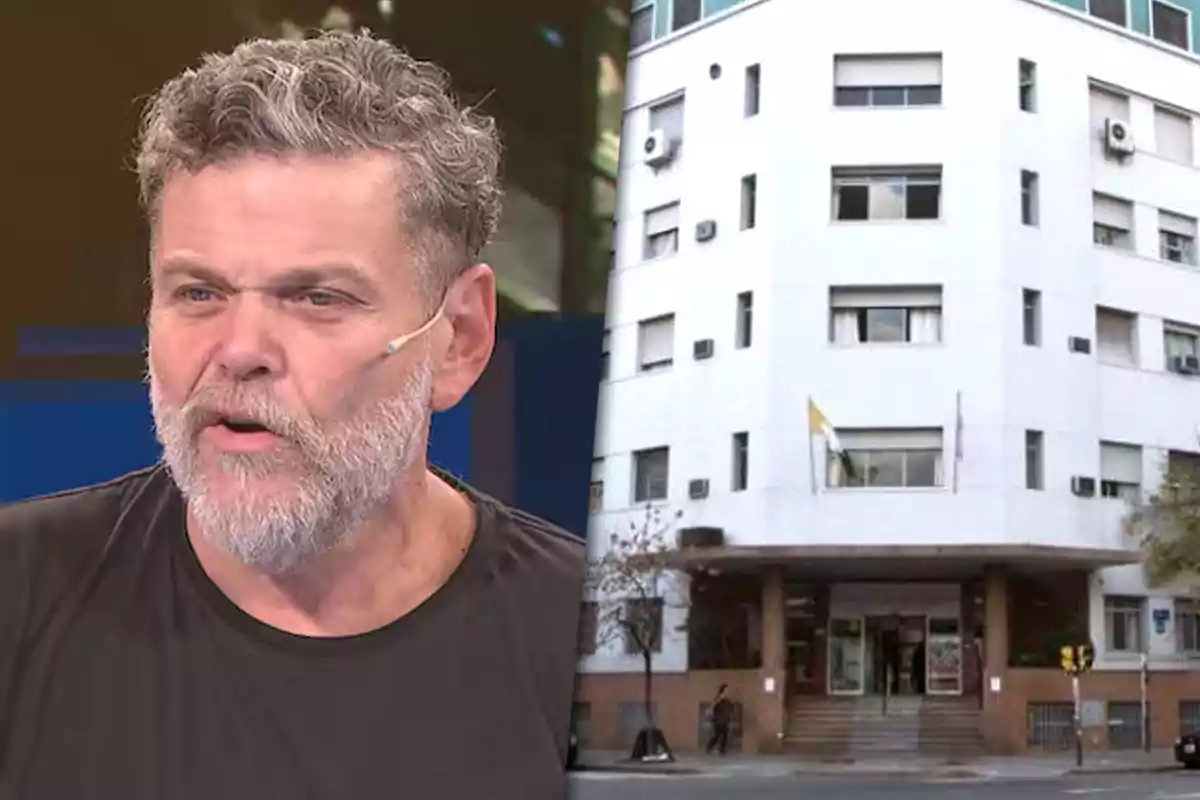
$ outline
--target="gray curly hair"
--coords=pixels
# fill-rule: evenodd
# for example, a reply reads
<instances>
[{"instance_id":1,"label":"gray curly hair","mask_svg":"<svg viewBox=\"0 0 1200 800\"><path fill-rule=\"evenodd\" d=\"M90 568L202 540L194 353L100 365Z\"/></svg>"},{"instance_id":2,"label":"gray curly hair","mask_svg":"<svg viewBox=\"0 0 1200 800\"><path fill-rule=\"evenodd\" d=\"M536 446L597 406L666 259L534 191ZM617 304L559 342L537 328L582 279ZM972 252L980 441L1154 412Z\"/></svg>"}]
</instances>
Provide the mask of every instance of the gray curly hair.
<instances>
[{"instance_id":1,"label":"gray curly hair","mask_svg":"<svg viewBox=\"0 0 1200 800\"><path fill-rule=\"evenodd\" d=\"M403 179L399 182L401 223L419 251L418 269L431 291L442 292L463 269L475 263L497 227L502 197L499 180L501 148L494 120L459 105L450 94L448 75L434 64L415 60L391 44L365 33L330 32L302 41L258 39L245 42L228 54L206 55L199 65L168 81L150 101L142 119L136 162L142 204L153 227L163 186L172 172L195 172L214 163L227 163L248 155L342 157L373 152L394 154Z\"/></svg>"}]
</instances>

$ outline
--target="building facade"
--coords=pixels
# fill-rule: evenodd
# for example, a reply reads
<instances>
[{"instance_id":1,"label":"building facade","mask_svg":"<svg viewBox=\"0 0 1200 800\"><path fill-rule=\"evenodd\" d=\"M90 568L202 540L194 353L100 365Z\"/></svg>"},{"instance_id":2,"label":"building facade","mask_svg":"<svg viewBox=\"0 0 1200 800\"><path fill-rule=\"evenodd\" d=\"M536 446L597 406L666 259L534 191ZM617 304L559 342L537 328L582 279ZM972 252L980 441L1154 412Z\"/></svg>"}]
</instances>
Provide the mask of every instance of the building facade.
<instances>
[{"instance_id":1,"label":"building facade","mask_svg":"<svg viewBox=\"0 0 1200 800\"><path fill-rule=\"evenodd\" d=\"M634 3L635 45L630 58L592 492L591 538L596 555L648 505L676 512L688 579L657 603L663 630L653 656L655 721L678 751L703 745L705 705L719 684L729 683L740 708L735 737L746 751L787 750L833 738L831 709L881 707L880 695L915 711L911 736L924 740L926 708L957 708L991 753L1072 744L1072 686L1058 668L1061 645L1092 642L1096 669L1081 680L1087 745L1113 748L1171 744L1180 729L1200 726L1200 616L1185 587L1149 590L1124 521L1131 501L1154 489L1165 462L1200 451L1200 279L1195 242L1200 205L1200 3L1193 0L988 0L984 2L854 0L811 8L782 0L718 4L674 31L672 17L703 3ZM576 729L592 747L627 747L643 721L641 656L603 623L612 597L585 601ZM637 34L638 8L651 8L650 34Z\"/></svg>"}]
</instances>

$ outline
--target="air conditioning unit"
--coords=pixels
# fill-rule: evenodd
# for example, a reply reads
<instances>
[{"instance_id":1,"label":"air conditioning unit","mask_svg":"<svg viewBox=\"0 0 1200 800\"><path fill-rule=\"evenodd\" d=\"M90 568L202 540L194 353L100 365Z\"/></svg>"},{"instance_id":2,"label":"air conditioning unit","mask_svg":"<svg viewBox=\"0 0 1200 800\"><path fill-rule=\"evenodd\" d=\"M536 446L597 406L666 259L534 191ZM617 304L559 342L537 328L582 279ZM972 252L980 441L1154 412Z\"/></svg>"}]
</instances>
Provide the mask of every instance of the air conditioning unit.
<instances>
[{"instance_id":1,"label":"air conditioning unit","mask_svg":"<svg viewBox=\"0 0 1200 800\"><path fill-rule=\"evenodd\" d=\"M655 168L663 166L671 162L674 157L674 143L665 131L661 129L655 129L648 134L643 145L643 159L645 164Z\"/></svg>"},{"instance_id":2,"label":"air conditioning unit","mask_svg":"<svg viewBox=\"0 0 1200 800\"><path fill-rule=\"evenodd\" d=\"M693 356L694 360L703 360L711 358L714 353L714 341L711 339L700 339L693 342Z\"/></svg>"},{"instance_id":3,"label":"air conditioning unit","mask_svg":"<svg viewBox=\"0 0 1200 800\"><path fill-rule=\"evenodd\" d=\"M1200 374L1200 358L1194 355L1173 356L1170 361L1170 369L1174 372L1187 375L1195 375Z\"/></svg>"},{"instance_id":4,"label":"air conditioning unit","mask_svg":"<svg viewBox=\"0 0 1200 800\"><path fill-rule=\"evenodd\" d=\"M683 528L678 531L678 544L681 549L689 548L720 547L725 543L723 528L701 526Z\"/></svg>"},{"instance_id":5,"label":"air conditioning unit","mask_svg":"<svg viewBox=\"0 0 1200 800\"><path fill-rule=\"evenodd\" d=\"M694 479L689 481L688 486L688 493L690 498L696 500L703 499L707 497L709 493L709 481L706 479Z\"/></svg>"},{"instance_id":6,"label":"air conditioning unit","mask_svg":"<svg viewBox=\"0 0 1200 800\"><path fill-rule=\"evenodd\" d=\"M1089 339L1084 337L1079 337L1071 336L1068 343L1070 352L1080 354L1089 354L1091 351L1091 344Z\"/></svg>"},{"instance_id":7,"label":"air conditioning unit","mask_svg":"<svg viewBox=\"0 0 1200 800\"><path fill-rule=\"evenodd\" d=\"M1135 151L1132 135L1127 122L1109 117L1105 120L1104 133L1104 142L1106 151L1112 154L1120 156L1131 156Z\"/></svg>"},{"instance_id":8,"label":"air conditioning unit","mask_svg":"<svg viewBox=\"0 0 1200 800\"><path fill-rule=\"evenodd\" d=\"M1093 477L1085 476L1072 476L1071 481L1071 490L1073 494L1079 497L1094 497L1096 489L1096 482Z\"/></svg>"},{"instance_id":9,"label":"air conditioning unit","mask_svg":"<svg viewBox=\"0 0 1200 800\"><path fill-rule=\"evenodd\" d=\"M717 227L716 221L712 220L704 220L696 224L695 237L698 242L707 242L716 237Z\"/></svg>"}]
</instances>

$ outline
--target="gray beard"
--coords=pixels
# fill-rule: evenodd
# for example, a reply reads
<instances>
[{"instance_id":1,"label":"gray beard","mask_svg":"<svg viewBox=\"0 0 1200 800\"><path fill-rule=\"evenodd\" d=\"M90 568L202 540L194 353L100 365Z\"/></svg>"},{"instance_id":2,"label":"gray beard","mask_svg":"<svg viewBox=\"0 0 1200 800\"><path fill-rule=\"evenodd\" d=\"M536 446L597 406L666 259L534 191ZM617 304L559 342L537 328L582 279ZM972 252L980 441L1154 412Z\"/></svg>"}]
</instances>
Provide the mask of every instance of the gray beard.
<instances>
[{"instance_id":1,"label":"gray beard","mask_svg":"<svg viewBox=\"0 0 1200 800\"><path fill-rule=\"evenodd\" d=\"M338 423L321 425L283 410L265 391L243 384L203 387L179 407L163 403L152 366L147 370L157 438L163 447L163 460L205 539L243 564L277 577L293 573L343 543L390 500L424 443L430 412L433 368L424 356L407 378L400 391ZM287 440L275 453L221 453L215 463L203 463L198 448L197 411L218 401L251 414ZM219 489L213 485L213 469L225 477ZM238 490L230 492L230 478Z\"/></svg>"}]
</instances>

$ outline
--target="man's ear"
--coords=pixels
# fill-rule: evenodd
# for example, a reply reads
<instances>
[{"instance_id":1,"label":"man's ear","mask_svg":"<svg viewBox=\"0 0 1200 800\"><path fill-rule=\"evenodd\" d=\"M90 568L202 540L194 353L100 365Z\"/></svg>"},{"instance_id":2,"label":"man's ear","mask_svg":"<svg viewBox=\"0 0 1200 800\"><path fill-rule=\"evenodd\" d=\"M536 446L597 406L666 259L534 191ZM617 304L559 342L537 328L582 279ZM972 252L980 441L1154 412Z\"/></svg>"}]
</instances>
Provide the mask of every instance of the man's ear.
<instances>
[{"instance_id":1,"label":"man's ear","mask_svg":"<svg viewBox=\"0 0 1200 800\"><path fill-rule=\"evenodd\" d=\"M443 349L435 371L432 399L433 411L442 411L454 406L470 391L488 365L495 345L496 331L496 288L494 272L488 264L480 264L462 272L447 291L444 315L451 328L450 339Z\"/></svg>"}]
</instances>

